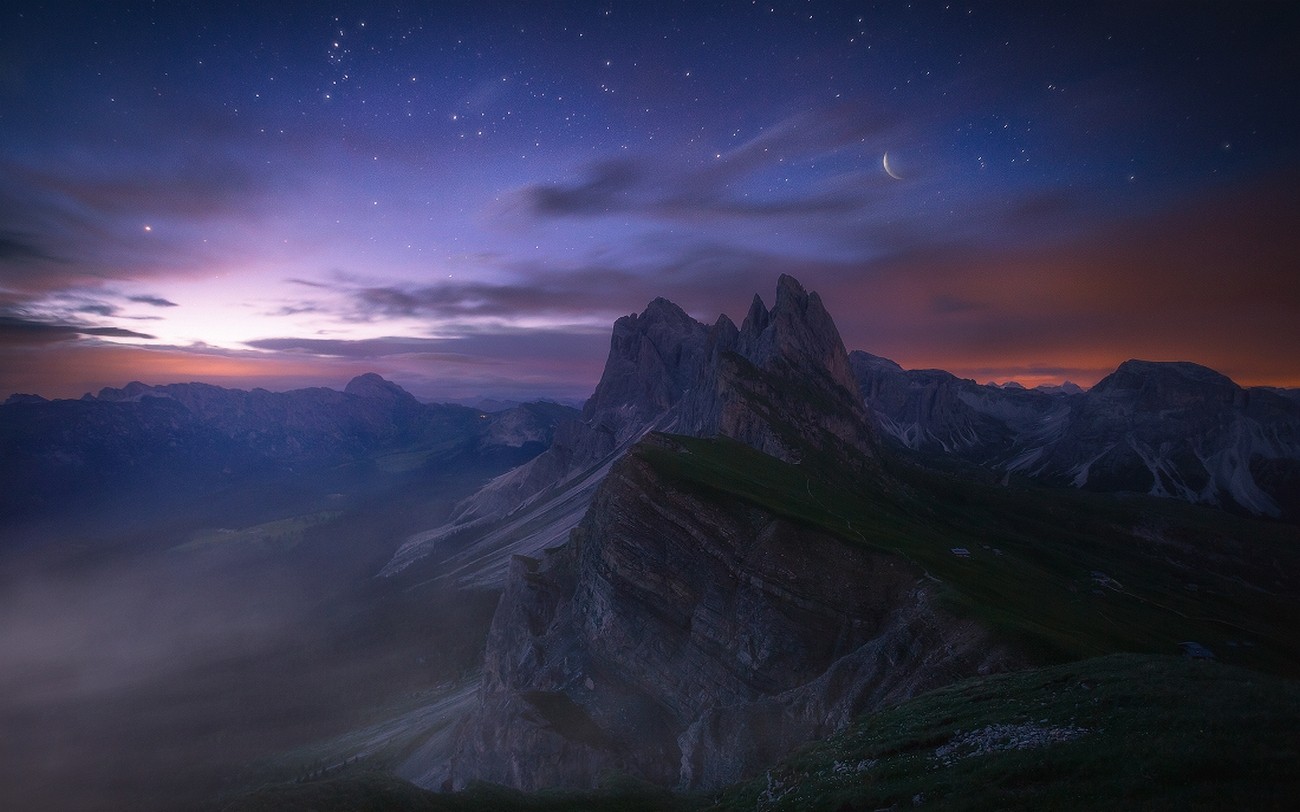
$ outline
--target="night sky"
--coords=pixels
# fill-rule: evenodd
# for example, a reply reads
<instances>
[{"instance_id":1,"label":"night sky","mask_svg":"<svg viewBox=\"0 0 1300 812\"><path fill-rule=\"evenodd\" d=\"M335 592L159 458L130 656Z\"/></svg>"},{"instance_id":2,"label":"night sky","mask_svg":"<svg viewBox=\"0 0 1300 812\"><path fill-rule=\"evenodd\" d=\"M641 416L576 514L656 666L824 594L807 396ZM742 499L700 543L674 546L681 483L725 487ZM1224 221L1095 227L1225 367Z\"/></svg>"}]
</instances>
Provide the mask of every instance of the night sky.
<instances>
[{"instance_id":1,"label":"night sky","mask_svg":"<svg viewBox=\"0 0 1300 812\"><path fill-rule=\"evenodd\" d=\"M426 399L540 396L579 400L591 392L605 358L611 322L662 294L710 324L721 311L742 318L755 291L770 299L782 271L822 294L850 349L864 349L912 368L940 367L977 380L1093 383L1126 358L1199 361L1248 384L1300 385L1300 3L933 3L711 2L455 4L6 3L0 14L0 391L74 397L106 385L202 380L240 387L342 386L355 373L376 370Z\"/></svg>"}]
</instances>

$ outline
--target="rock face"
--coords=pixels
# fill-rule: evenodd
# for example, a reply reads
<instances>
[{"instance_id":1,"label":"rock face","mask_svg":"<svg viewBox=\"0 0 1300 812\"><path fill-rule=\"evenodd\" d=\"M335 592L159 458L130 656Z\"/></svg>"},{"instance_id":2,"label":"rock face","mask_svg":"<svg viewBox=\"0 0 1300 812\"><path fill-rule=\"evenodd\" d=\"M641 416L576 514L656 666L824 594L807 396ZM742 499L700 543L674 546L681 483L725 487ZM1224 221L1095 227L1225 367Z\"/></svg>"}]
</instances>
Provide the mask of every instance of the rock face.
<instances>
[{"instance_id":1,"label":"rock face","mask_svg":"<svg viewBox=\"0 0 1300 812\"><path fill-rule=\"evenodd\" d=\"M1299 515L1292 494L1287 492L1287 479L1300 471L1300 409L1289 399L1265 389L1244 389L1219 373L1197 364L1127 361L1079 400L1059 438L1019 463L1019 469L1051 481L1102 491L1137 491L1199 503L1234 507L1269 516Z\"/></svg>"},{"instance_id":2,"label":"rock face","mask_svg":"<svg viewBox=\"0 0 1300 812\"><path fill-rule=\"evenodd\" d=\"M611 769L661 784L710 788L748 775L809 739L828 734L862 712L970 674L1005 667L1007 656L980 628L938 610L922 573L900 560L791 523L751 504L676 489L642 454L649 447L679 452L670 439L654 434L615 465L570 541L540 559L516 557L490 633L479 709L466 724L450 776L457 785L479 778L528 789L550 786L592 786Z\"/></svg>"},{"instance_id":3,"label":"rock face","mask_svg":"<svg viewBox=\"0 0 1300 812\"><path fill-rule=\"evenodd\" d=\"M923 572L901 560L784 519L763 504L680 486L654 462L662 456L691 454L669 435L644 433L648 417L683 433L734 439L811 475L830 469L875 482L881 478L876 446L840 337L819 298L783 276L771 311L757 298L740 329L724 316L698 341L699 330L677 321L685 341L651 340L638 332L616 329L609 371L584 415L612 441L641 436L594 489L590 506L564 543L533 556L514 556L488 640L479 705L463 724L446 776L456 785L484 779L527 789L558 785L590 787L612 769L663 785L706 789L746 776L811 738L827 734L866 710L963 676L1004 667L1010 656L981 629L938 610ZM668 356L665 345L687 350Z\"/></svg>"},{"instance_id":4,"label":"rock face","mask_svg":"<svg viewBox=\"0 0 1300 812\"><path fill-rule=\"evenodd\" d=\"M1260 387L1245 389L1206 367L1184 362L1128 361L1086 393L1064 387L1051 391L985 386L936 370L906 371L889 360L856 351L851 358L859 388L882 435L907 447L924 452L953 455L994 469L1028 475L1052 483L1095 490L1140 492L1278 517L1300 517L1300 408L1290 393Z\"/></svg>"},{"instance_id":5,"label":"rock face","mask_svg":"<svg viewBox=\"0 0 1300 812\"><path fill-rule=\"evenodd\" d=\"M1020 453L1026 445L1053 439L1069 409L1070 399L1066 393L1049 393L1027 389L983 386L941 370L904 370L893 361L856 350L850 357L856 382L881 435L911 449L938 454L953 454L977 463L998 467L1007 463Z\"/></svg>"},{"instance_id":6,"label":"rock face","mask_svg":"<svg viewBox=\"0 0 1300 812\"><path fill-rule=\"evenodd\" d=\"M739 331L723 315L709 334L709 358L699 384L689 392L682 407L681 432L704 437L717 435L731 437L787 462L800 462L804 449L811 447L834 453L839 463L861 468L876 455L876 444L863 404L855 397L856 383L839 333L817 294L806 292L792 276L781 276L773 309L769 312L757 296Z\"/></svg>"},{"instance_id":7,"label":"rock face","mask_svg":"<svg viewBox=\"0 0 1300 812\"><path fill-rule=\"evenodd\" d=\"M383 572L394 575L434 551L454 549L441 573L464 583L499 585L505 577L511 555L531 555L563 541L577 524L613 463L650 430L699 436L729 436L787 461L797 461L807 445L834 450L841 462L866 470L875 454L875 443L839 333L816 293L807 293L795 278L782 275L770 312L757 296L740 330L724 315L709 329L663 298L653 300L641 314L620 318L614 325L609 356L601 380L583 410L582 422L557 436L552 447L531 462L498 478L459 505L451 523L409 538Z\"/></svg>"}]
</instances>

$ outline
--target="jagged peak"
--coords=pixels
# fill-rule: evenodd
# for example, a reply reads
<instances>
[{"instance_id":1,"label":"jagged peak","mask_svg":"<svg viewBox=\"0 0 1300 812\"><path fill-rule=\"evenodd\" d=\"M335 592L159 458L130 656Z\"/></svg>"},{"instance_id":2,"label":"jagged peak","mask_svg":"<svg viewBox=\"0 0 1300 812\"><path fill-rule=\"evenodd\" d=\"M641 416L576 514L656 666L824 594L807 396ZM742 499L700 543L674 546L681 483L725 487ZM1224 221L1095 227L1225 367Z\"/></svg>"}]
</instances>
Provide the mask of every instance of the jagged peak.
<instances>
[{"instance_id":1,"label":"jagged peak","mask_svg":"<svg viewBox=\"0 0 1300 812\"><path fill-rule=\"evenodd\" d=\"M639 316L633 315L632 320L652 323L659 322L677 323L682 324L696 322L679 306L670 300L663 297L656 297L646 307Z\"/></svg>"},{"instance_id":2,"label":"jagged peak","mask_svg":"<svg viewBox=\"0 0 1300 812\"><path fill-rule=\"evenodd\" d=\"M766 330L770 323L770 313L759 295L755 294L748 312L739 331L747 335L756 335Z\"/></svg>"},{"instance_id":3,"label":"jagged peak","mask_svg":"<svg viewBox=\"0 0 1300 812\"><path fill-rule=\"evenodd\" d=\"M724 349L730 349L734 348L740 332L734 322L725 314L720 314L710 329L709 337L712 346Z\"/></svg>"},{"instance_id":4,"label":"jagged peak","mask_svg":"<svg viewBox=\"0 0 1300 812\"><path fill-rule=\"evenodd\" d=\"M762 367L778 356L801 366L811 362L824 366L839 383L851 392L856 386L845 348L836 326L817 293L808 293L798 280L787 274L782 274L778 281L776 300L772 310L766 311L757 295L741 330L740 351L752 362Z\"/></svg>"},{"instance_id":5,"label":"jagged peak","mask_svg":"<svg viewBox=\"0 0 1300 812\"><path fill-rule=\"evenodd\" d=\"M781 274L778 279L775 309L781 307L784 300L788 306L792 303L802 309L810 295L799 281L789 274Z\"/></svg>"},{"instance_id":6,"label":"jagged peak","mask_svg":"<svg viewBox=\"0 0 1300 812\"><path fill-rule=\"evenodd\" d=\"M130 382L121 388L105 387L101 389L97 395L90 398L105 401L124 401L137 400L145 394L157 394L157 387L146 384L137 380Z\"/></svg>"},{"instance_id":7,"label":"jagged peak","mask_svg":"<svg viewBox=\"0 0 1300 812\"><path fill-rule=\"evenodd\" d=\"M696 376L704 355L708 329L670 300L657 296L641 313L622 317L615 322L611 337L609 354L600 380L583 410L583 420L593 420L603 413L610 413L628 407L646 414L661 411L677 401Z\"/></svg>"},{"instance_id":8,"label":"jagged peak","mask_svg":"<svg viewBox=\"0 0 1300 812\"><path fill-rule=\"evenodd\" d=\"M25 393L12 393L1 405L30 404L34 404L49 403L48 399L40 395Z\"/></svg>"}]
</instances>

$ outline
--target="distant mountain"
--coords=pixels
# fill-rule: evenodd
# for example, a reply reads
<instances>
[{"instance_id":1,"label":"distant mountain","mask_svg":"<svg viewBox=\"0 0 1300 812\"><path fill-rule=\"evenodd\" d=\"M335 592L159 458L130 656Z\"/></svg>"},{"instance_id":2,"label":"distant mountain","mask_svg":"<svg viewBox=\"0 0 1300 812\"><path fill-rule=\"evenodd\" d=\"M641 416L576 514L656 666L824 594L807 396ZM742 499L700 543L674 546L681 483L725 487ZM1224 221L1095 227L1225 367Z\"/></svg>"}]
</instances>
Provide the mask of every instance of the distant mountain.
<instances>
[{"instance_id":1,"label":"distant mountain","mask_svg":"<svg viewBox=\"0 0 1300 812\"><path fill-rule=\"evenodd\" d=\"M1106 492L1138 492L1276 517L1300 517L1300 402L1290 393L1262 387L1242 388L1212 369L1186 362L1128 361L1087 392L982 386L938 370L904 370L892 361L857 351L850 357L861 392L882 434L911 449L934 454L949 454L1001 471L1027 475L1046 482Z\"/></svg>"},{"instance_id":2,"label":"distant mountain","mask_svg":"<svg viewBox=\"0 0 1300 812\"><path fill-rule=\"evenodd\" d=\"M576 417L574 411L550 404L527 404L491 415L465 407L421 403L397 385L371 373L352 379L343 392L318 387L282 392L236 390L200 383L151 386L137 382L74 400L47 400L25 396L11 397L0 409L0 520L94 510L143 494L142 507L159 500L192 499L243 483L323 472L401 452L421 461L449 460L465 454L500 458L508 467L545 450L557 429Z\"/></svg>"}]
</instances>

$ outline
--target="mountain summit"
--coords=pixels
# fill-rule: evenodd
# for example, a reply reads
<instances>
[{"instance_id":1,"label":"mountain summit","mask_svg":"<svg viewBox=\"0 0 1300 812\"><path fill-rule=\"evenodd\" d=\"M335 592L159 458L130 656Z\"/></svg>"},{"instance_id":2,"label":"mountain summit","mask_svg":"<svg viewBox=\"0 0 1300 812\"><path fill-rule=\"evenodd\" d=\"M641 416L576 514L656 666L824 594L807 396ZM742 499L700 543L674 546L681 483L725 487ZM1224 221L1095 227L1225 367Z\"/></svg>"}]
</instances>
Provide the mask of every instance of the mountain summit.
<instances>
[{"instance_id":1,"label":"mountain summit","mask_svg":"<svg viewBox=\"0 0 1300 812\"><path fill-rule=\"evenodd\" d=\"M799 522L784 505L793 497L818 516L846 494L836 488L886 490L873 433L839 333L817 294L782 275L771 310L757 296L740 328L723 315L708 331L662 299L616 325L606 374L584 413L585 429L573 447L616 448L591 490L560 544L539 544L539 536L515 546L504 588L488 638L482 683L473 710L459 728L453 753L417 752L400 771L425 786L485 780L523 788L594 786L612 769L663 785L708 789L746 776L801 743L837 729L856 714L961 676L1001 669L1015 656L978 626L942 609L923 571L912 563ZM536 527L540 511L529 507L523 527ZM565 453L558 443L532 466Z\"/></svg>"},{"instance_id":2,"label":"mountain summit","mask_svg":"<svg viewBox=\"0 0 1300 812\"><path fill-rule=\"evenodd\" d=\"M640 313L619 318L614 324L606 367L577 427L558 436L552 447L533 461L493 481L459 505L451 523L410 538L383 571L392 576L438 549L457 550L439 574L469 582L500 584L511 555L530 555L564 541L576 526L611 466L648 432L659 431L699 437L727 437L788 462L824 455L862 471L874 465L876 443L840 335L817 293L807 292L795 278L782 274L771 311L757 295L740 329L724 314L709 328L666 299L656 298Z\"/></svg>"}]
</instances>

